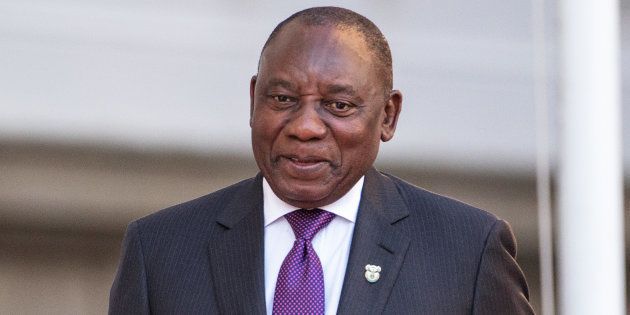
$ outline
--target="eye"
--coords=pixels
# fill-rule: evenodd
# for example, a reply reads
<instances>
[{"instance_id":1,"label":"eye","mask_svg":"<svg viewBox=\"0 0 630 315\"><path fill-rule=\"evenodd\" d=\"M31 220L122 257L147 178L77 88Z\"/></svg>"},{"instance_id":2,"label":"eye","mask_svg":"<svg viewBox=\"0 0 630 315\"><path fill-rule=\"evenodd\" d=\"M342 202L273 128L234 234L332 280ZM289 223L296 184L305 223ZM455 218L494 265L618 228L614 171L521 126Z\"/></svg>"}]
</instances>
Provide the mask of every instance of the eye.
<instances>
[{"instance_id":1,"label":"eye","mask_svg":"<svg viewBox=\"0 0 630 315\"><path fill-rule=\"evenodd\" d=\"M294 101L295 100L291 97L284 95L273 95L272 98L276 101L280 103L286 103Z\"/></svg>"},{"instance_id":2,"label":"eye","mask_svg":"<svg viewBox=\"0 0 630 315\"><path fill-rule=\"evenodd\" d=\"M346 102L340 101L331 101L326 103L325 102L325 106L332 112L337 115L342 115L340 116L352 114L351 113L351 111L356 107L354 104Z\"/></svg>"},{"instance_id":3,"label":"eye","mask_svg":"<svg viewBox=\"0 0 630 315\"><path fill-rule=\"evenodd\" d=\"M332 105L336 110L345 110L349 109L350 105L346 103L340 102L333 102Z\"/></svg>"}]
</instances>

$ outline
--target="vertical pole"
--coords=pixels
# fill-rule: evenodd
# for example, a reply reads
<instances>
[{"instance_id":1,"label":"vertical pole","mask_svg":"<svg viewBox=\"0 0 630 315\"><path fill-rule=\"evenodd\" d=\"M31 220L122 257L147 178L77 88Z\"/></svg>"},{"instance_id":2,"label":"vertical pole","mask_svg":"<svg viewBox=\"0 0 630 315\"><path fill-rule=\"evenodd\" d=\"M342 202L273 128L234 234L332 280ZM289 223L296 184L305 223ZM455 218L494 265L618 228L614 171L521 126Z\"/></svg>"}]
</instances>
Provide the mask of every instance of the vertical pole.
<instances>
[{"instance_id":1,"label":"vertical pole","mask_svg":"<svg viewBox=\"0 0 630 315\"><path fill-rule=\"evenodd\" d=\"M563 314L597 314L620 315L625 314L625 291L622 170L619 50L619 4L617 0L560 0L561 39L560 44L561 119L559 181L559 224L560 309Z\"/></svg>"},{"instance_id":2,"label":"vertical pole","mask_svg":"<svg viewBox=\"0 0 630 315\"><path fill-rule=\"evenodd\" d=\"M549 148L549 121L548 80L546 33L546 0L532 0L533 67L534 87L534 100L536 112L536 141L537 145L536 164L536 180L538 215L539 256L540 278L541 315L555 315L555 302L553 234L551 191L551 168Z\"/></svg>"}]
</instances>

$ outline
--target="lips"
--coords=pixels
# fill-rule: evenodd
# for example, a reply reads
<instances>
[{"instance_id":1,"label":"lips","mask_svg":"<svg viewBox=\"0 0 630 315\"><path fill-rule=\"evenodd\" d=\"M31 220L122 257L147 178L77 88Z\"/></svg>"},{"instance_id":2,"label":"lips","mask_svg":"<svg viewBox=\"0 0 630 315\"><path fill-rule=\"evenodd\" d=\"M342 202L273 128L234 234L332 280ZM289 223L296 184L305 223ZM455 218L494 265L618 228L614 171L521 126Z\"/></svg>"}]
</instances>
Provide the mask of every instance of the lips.
<instances>
[{"instance_id":1,"label":"lips","mask_svg":"<svg viewBox=\"0 0 630 315\"><path fill-rule=\"evenodd\" d=\"M327 162L327 160L322 158L314 157L307 157L289 156L285 156L285 158L295 163L300 164L308 165L323 162Z\"/></svg>"},{"instance_id":2,"label":"lips","mask_svg":"<svg viewBox=\"0 0 630 315\"><path fill-rule=\"evenodd\" d=\"M317 178L324 174L329 168L331 164L328 160L320 157L313 156L282 155L278 161L278 167L292 177L305 180L308 180Z\"/></svg>"}]
</instances>

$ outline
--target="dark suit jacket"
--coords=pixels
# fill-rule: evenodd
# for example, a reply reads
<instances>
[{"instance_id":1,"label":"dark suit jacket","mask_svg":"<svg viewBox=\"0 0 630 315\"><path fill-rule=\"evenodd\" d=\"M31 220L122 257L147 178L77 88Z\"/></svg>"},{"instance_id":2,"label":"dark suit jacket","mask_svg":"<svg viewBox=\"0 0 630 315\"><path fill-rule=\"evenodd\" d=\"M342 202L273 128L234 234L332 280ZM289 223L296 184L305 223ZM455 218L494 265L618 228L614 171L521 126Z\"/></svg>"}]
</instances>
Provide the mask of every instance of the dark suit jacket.
<instances>
[{"instance_id":1,"label":"dark suit jacket","mask_svg":"<svg viewBox=\"0 0 630 315\"><path fill-rule=\"evenodd\" d=\"M390 175L382 174L373 169L366 175L338 312L342 314L531 314L526 281L515 260L516 250L514 238L507 223L488 213L457 201L425 191ZM252 178L197 199L163 210L131 223L125 236L119 268L110 295L110 314L265 314L263 258L263 215L262 176ZM379 282L369 283L364 276L366 264L380 265L382 269Z\"/></svg>"}]
</instances>

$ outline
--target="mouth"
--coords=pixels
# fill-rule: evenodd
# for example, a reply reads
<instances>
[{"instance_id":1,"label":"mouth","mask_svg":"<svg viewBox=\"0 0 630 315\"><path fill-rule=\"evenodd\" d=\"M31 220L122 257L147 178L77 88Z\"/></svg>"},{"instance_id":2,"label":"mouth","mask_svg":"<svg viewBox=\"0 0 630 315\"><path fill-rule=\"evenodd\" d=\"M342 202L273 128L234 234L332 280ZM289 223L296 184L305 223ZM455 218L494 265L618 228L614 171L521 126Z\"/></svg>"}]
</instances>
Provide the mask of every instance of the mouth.
<instances>
[{"instance_id":1,"label":"mouth","mask_svg":"<svg viewBox=\"0 0 630 315\"><path fill-rule=\"evenodd\" d=\"M316 178L322 175L331 165L330 161L321 157L313 156L305 156L287 155L285 156L280 156L279 161L278 160L280 168L287 172L291 177L308 180Z\"/></svg>"},{"instance_id":2,"label":"mouth","mask_svg":"<svg viewBox=\"0 0 630 315\"><path fill-rule=\"evenodd\" d=\"M316 157L304 157L290 156L286 156L283 158L287 159L293 163L306 166L321 163L325 163L329 162L325 159Z\"/></svg>"}]
</instances>

